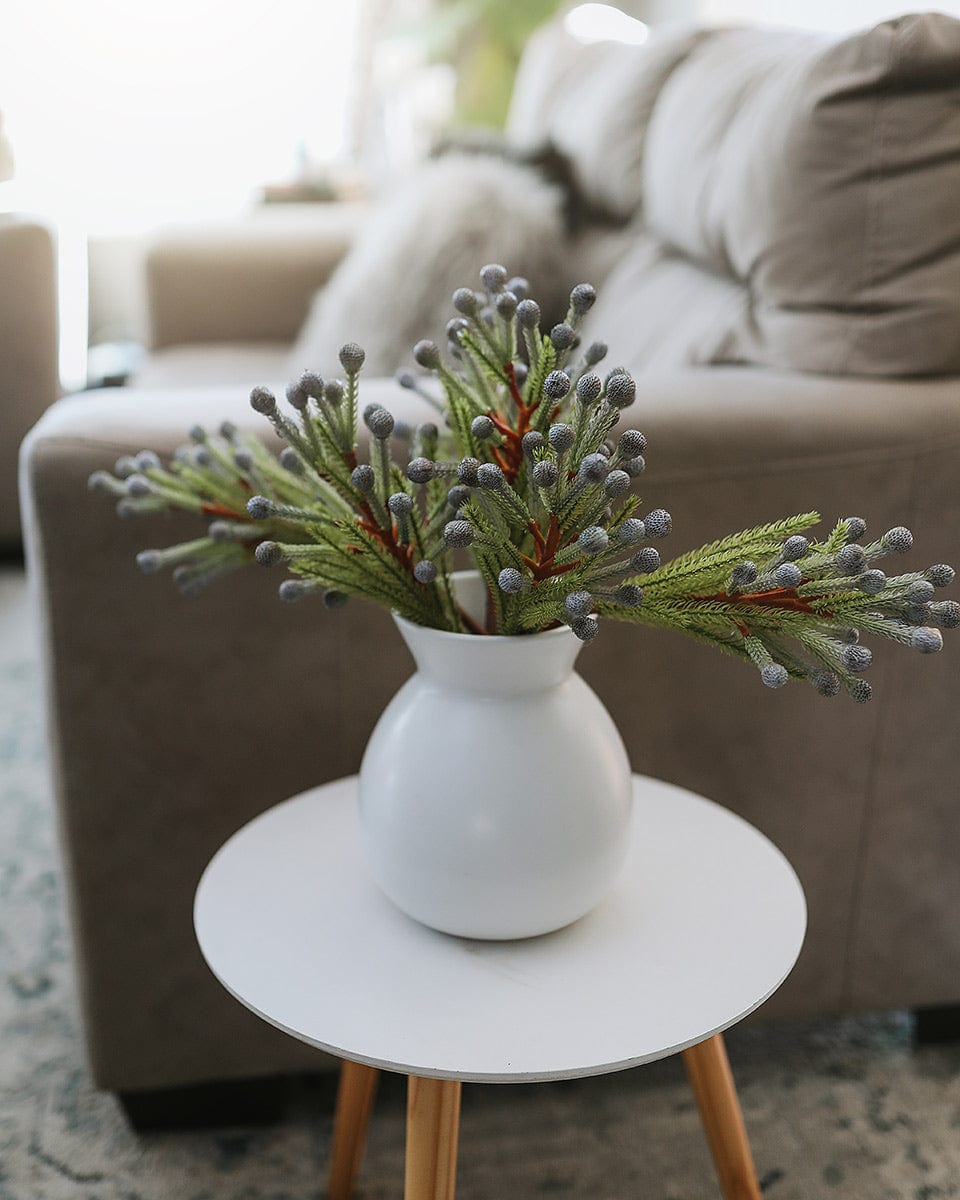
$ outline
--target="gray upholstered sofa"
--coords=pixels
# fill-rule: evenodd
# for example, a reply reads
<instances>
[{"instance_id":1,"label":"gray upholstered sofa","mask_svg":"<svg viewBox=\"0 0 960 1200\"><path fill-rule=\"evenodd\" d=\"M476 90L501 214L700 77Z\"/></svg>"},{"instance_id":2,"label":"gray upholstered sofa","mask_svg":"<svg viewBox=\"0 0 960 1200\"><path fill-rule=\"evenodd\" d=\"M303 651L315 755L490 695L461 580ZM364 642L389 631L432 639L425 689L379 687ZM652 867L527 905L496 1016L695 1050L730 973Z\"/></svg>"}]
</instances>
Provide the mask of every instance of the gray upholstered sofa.
<instances>
[{"instance_id":1,"label":"gray upholstered sofa","mask_svg":"<svg viewBox=\"0 0 960 1200\"><path fill-rule=\"evenodd\" d=\"M919 564L956 559L960 510L960 158L960 25L947 18L906 19L839 45L784 33L717 33L640 50L562 45L555 26L529 47L514 119L516 136L552 135L609 207L632 202L623 249L603 285L590 330L611 343L611 358L638 371L639 401L628 415L651 442L643 497L672 511L676 552L745 525L818 506L826 518L860 512L876 533L901 522L915 528ZM258 429L237 368L234 383L143 387L66 400L47 413L25 444L21 469L31 576L41 612L53 761L87 1045L96 1082L114 1090L135 1090L317 1066L317 1054L265 1027L228 997L204 969L191 932L191 895L207 858L237 826L287 794L355 770L371 725L411 666L385 614L357 603L336 614L276 603L276 573L253 571L189 603L133 568L135 550L188 535L188 520L115 521L103 499L85 494L87 474L144 445L171 452L191 424L226 419ZM706 793L760 825L792 859L808 892L810 931L797 971L765 1010L770 1017L960 1003L960 840L956 753L960 699L955 647L932 659L900 651L879 655L873 704L821 700L799 684L772 695L743 667L668 633L611 628L582 654L581 667L617 719L636 768ZM181 358L211 338L252 348L259 332L275 346L249 382L272 382L302 311L277 320L278 295L214 255L192 256L181 248L181 279L171 255L155 258L154 299L191 292L223 300L161 317L163 329L177 316ZM388 381L372 381L365 390L411 420L426 413L419 400ZM269 278L327 270L314 252L260 261ZM237 291L245 289L242 323L230 326Z\"/></svg>"}]
</instances>

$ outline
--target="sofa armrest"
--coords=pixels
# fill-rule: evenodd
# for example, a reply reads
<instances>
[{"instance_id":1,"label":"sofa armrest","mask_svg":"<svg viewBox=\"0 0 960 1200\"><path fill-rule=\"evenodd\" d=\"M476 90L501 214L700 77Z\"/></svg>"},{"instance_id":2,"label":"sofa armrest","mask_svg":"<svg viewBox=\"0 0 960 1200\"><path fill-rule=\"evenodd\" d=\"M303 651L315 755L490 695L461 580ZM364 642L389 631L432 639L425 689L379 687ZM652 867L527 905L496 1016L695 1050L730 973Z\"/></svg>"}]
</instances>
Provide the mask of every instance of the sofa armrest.
<instances>
[{"instance_id":1,"label":"sofa armrest","mask_svg":"<svg viewBox=\"0 0 960 1200\"><path fill-rule=\"evenodd\" d=\"M326 282L351 244L369 208L360 202L327 204L267 206L238 221L170 227L158 234L147 252L145 267L152 349L178 344L216 342L292 342L305 318L314 292Z\"/></svg>"},{"instance_id":2,"label":"sofa armrest","mask_svg":"<svg viewBox=\"0 0 960 1200\"><path fill-rule=\"evenodd\" d=\"M209 975L194 944L190 918L193 889L209 856L234 829L277 800L356 769L373 723L412 666L384 611L359 602L329 614L318 604L280 605L275 592L283 572L252 568L190 602L177 597L168 578L142 577L132 564L136 550L193 536L195 522L180 516L117 522L105 498L86 494L87 474L144 445L170 452L195 421L213 428L221 417L255 430L266 426L231 389L167 393L132 390L90 394L55 405L26 440L22 461L28 565L38 603L54 772L88 1045L95 1078L102 1086L130 1090L315 1066L314 1052L270 1030L229 999ZM821 699L799 684L771 694L749 669L671 632L608 623L577 665L614 715L636 769L709 795L759 825L787 853L804 883L810 910L809 937L798 967L765 1011L796 1016L960 1001L960 875L954 756L960 691L953 646L933 658L885 645L872 672L878 698L868 706ZM826 518L860 512L875 533L901 522L915 527L918 546L906 562L922 566L954 555L960 516L960 384L954 380L891 384L814 379L730 367L644 377L630 419L650 435L649 470L643 478L644 505L673 511L675 533L662 549L672 555L744 526L820 506ZM387 380L364 384L363 401L379 400L406 420L424 420L431 411Z\"/></svg>"},{"instance_id":3,"label":"sofa armrest","mask_svg":"<svg viewBox=\"0 0 960 1200\"><path fill-rule=\"evenodd\" d=\"M0 218L0 404L0 544L11 544L19 540L16 476L17 450L21 441L43 412L57 399L59 392L56 253L53 235L47 227L27 217L3 214Z\"/></svg>"}]
</instances>

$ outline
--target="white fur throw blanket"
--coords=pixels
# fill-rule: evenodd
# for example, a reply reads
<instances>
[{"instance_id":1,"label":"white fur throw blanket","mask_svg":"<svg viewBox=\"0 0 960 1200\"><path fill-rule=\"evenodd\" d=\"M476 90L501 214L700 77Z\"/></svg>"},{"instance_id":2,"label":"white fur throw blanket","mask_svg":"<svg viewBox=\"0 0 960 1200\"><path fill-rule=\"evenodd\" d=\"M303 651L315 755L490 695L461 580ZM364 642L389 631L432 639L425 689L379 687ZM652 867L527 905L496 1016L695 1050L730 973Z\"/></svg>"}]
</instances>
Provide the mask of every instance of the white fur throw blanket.
<instances>
[{"instance_id":1,"label":"white fur throw blanket","mask_svg":"<svg viewBox=\"0 0 960 1200\"><path fill-rule=\"evenodd\" d=\"M562 218L563 193L559 187L545 182L534 170L488 156L452 155L427 164L380 206L349 253L315 300L288 362L290 378L307 369L330 374L337 370L339 348L344 342L357 341L366 351L366 372L386 376L411 363L411 347L423 337L445 346L445 324L454 314L450 297L457 286L479 287L478 271L486 262L502 262L511 274L528 278L547 322L563 319L571 281L570 245Z\"/></svg>"}]
</instances>

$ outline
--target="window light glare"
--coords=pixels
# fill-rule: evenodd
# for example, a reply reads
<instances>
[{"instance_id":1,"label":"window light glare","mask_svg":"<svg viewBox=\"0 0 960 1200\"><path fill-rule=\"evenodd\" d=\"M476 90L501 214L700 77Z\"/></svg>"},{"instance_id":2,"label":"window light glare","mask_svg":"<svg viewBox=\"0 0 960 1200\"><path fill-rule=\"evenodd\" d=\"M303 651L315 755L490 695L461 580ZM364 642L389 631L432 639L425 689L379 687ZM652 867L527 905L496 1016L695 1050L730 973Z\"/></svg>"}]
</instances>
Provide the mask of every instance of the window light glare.
<instances>
[{"instance_id":1,"label":"window light glare","mask_svg":"<svg viewBox=\"0 0 960 1200\"><path fill-rule=\"evenodd\" d=\"M647 40L649 33L648 26L611 5L598 3L586 3L573 8L565 17L564 26L568 34L581 43L587 44L605 41L613 41L626 44L639 45Z\"/></svg>"}]
</instances>

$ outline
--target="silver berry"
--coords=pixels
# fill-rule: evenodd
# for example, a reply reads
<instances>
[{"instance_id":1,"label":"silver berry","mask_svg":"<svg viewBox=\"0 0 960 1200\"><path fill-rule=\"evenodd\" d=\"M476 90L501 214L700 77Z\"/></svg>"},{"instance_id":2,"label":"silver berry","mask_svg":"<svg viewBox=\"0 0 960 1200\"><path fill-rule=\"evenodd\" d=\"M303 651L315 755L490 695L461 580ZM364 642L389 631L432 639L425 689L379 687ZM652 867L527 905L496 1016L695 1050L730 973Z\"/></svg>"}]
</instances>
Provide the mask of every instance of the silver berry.
<instances>
[{"instance_id":1,"label":"silver berry","mask_svg":"<svg viewBox=\"0 0 960 1200\"><path fill-rule=\"evenodd\" d=\"M643 433L635 429L627 429L621 433L617 447L618 454L624 458L628 458L644 454L647 448L647 439Z\"/></svg>"},{"instance_id":2,"label":"silver berry","mask_svg":"<svg viewBox=\"0 0 960 1200\"><path fill-rule=\"evenodd\" d=\"M444 527L444 539L447 545L456 549L466 548L473 542L475 535L474 528L468 521L457 519L446 523Z\"/></svg>"},{"instance_id":3,"label":"silver berry","mask_svg":"<svg viewBox=\"0 0 960 1200\"><path fill-rule=\"evenodd\" d=\"M839 678L834 672L822 670L814 673L810 678L815 689L820 696L830 697L838 695L842 686Z\"/></svg>"},{"instance_id":4,"label":"silver berry","mask_svg":"<svg viewBox=\"0 0 960 1200\"><path fill-rule=\"evenodd\" d=\"M650 573L657 570L661 563L660 553L653 547L644 547L635 554L631 560L631 567L639 573Z\"/></svg>"},{"instance_id":5,"label":"silver berry","mask_svg":"<svg viewBox=\"0 0 960 1200\"><path fill-rule=\"evenodd\" d=\"M746 560L733 568L730 579L730 585L732 589L739 590L751 585L755 582L758 576L758 569L752 561Z\"/></svg>"},{"instance_id":6,"label":"silver berry","mask_svg":"<svg viewBox=\"0 0 960 1200\"><path fill-rule=\"evenodd\" d=\"M375 474L373 468L367 464L360 464L351 471L351 482L356 489L363 494L369 494L373 490L375 483Z\"/></svg>"},{"instance_id":7,"label":"silver berry","mask_svg":"<svg viewBox=\"0 0 960 1200\"><path fill-rule=\"evenodd\" d=\"M941 588L949 586L953 581L955 577L955 572L953 568L946 564L935 564L929 568L924 572L924 576L934 587Z\"/></svg>"},{"instance_id":8,"label":"silver berry","mask_svg":"<svg viewBox=\"0 0 960 1200\"><path fill-rule=\"evenodd\" d=\"M777 567L772 574L772 578L777 586L782 588L789 589L794 588L799 585L802 579L802 574L799 568L792 562L786 562Z\"/></svg>"},{"instance_id":9,"label":"silver berry","mask_svg":"<svg viewBox=\"0 0 960 1200\"><path fill-rule=\"evenodd\" d=\"M860 672L869 668L873 660L872 652L866 647L859 645L845 646L840 656L845 666L851 671Z\"/></svg>"},{"instance_id":10,"label":"silver berry","mask_svg":"<svg viewBox=\"0 0 960 1200\"><path fill-rule=\"evenodd\" d=\"M926 654L939 652L943 645L943 639L938 629L930 627L921 627L914 630L911 643L913 647L922 653Z\"/></svg>"},{"instance_id":11,"label":"silver berry","mask_svg":"<svg viewBox=\"0 0 960 1200\"><path fill-rule=\"evenodd\" d=\"M447 497L447 503L455 512L470 499L470 488L463 484L456 484L448 490Z\"/></svg>"},{"instance_id":12,"label":"silver berry","mask_svg":"<svg viewBox=\"0 0 960 1200\"><path fill-rule=\"evenodd\" d=\"M642 520L635 518L627 518L617 528L616 532L618 539L628 545L637 543L645 538L645 526Z\"/></svg>"},{"instance_id":13,"label":"silver berry","mask_svg":"<svg viewBox=\"0 0 960 1200\"><path fill-rule=\"evenodd\" d=\"M534 430L530 430L522 437L522 447L525 453L528 457L532 457L537 451L543 448L545 444L545 440L542 434Z\"/></svg>"},{"instance_id":14,"label":"silver berry","mask_svg":"<svg viewBox=\"0 0 960 1200\"><path fill-rule=\"evenodd\" d=\"M455 309L465 316L475 316L479 310L479 299L471 289L462 287L455 290L452 297L452 302Z\"/></svg>"},{"instance_id":15,"label":"silver berry","mask_svg":"<svg viewBox=\"0 0 960 1200\"><path fill-rule=\"evenodd\" d=\"M413 500L406 492L399 492L390 495L388 499L388 507L395 516L401 517L405 517L409 515L413 508Z\"/></svg>"},{"instance_id":16,"label":"silver berry","mask_svg":"<svg viewBox=\"0 0 960 1200\"><path fill-rule=\"evenodd\" d=\"M477 485L482 489L498 491L505 486L505 477L501 468L495 463L482 463L477 470Z\"/></svg>"},{"instance_id":17,"label":"silver berry","mask_svg":"<svg viewBox=\"0 0 960 1200\"><path fill-rule=\"evenodd\" d=\"M569 615L575 617L588 615L593 610L594 602L592 594L584 589L566 594L564 605Z\"/></svg>"},{"instance_id":18,"label":"silver berry","mask_svg":"<svg viewBox=\"0 0 960 1200\"><path fill-rule=\"evenodd\" d=\"M393 415L381 405L373 404L364 409L363 418L365 424L376 439L382 441L389 438L393 430L395 422Z\"/></svg>"},{"instance_id":19,"label":"silver berry","mask_svg":"<svg viewBox=\"0 0 960 1200\"><path fill-rule=\"evenodd\" d=\"M518 305L516 312L517 319L521 326L528 329L533 329L538 326L541 318L541 311L537 302L531 299L524 299Z\"/></svg>"},{"instance_id":20,"label":"silver berry","mask_svg":"<svg viewBox=\"0 0 960 1200\"><path fill-rule=\"evenodd\" d=\"M589 555L596 555L606 550L609 544L609 534L600 526L595 525L586 527L580 534L578 538L578 545L583 552Z\"/></svg>"},{"instance_id":21,"label":"silver berry","mask_svg":"<svg viewBox=\"0 0 960 1200\"><path fill-rule=\"evenodd\" d=\"M310 398L308 393L298 380L288 384L285 389L286 400L298 411L303 411L307 408Z\"/></svg>"},{"instance_id":22,"label":"silver berry","mask_svg":"<svg viewBox=\"0 0 960 1200\"><path fill-rule=\"evenodd\" d=\"M866 558L863 548L859 544L852 543L844 546L836 553L835 564L842 574L851 575L861 572L865 566Z\"/></svg>"},{"instance_id":23,"label":"silver berry","mask_svg":"<svg viewBox=\"0 0 960 1200\"><path fill-rule=\"evenodd\" d=\"M568 394L571 384L570 378L565 372L557 370L549 373L544 381L543 388L544 395L553 400L561 400Z\"/></svg>"},{"instance_id":24,"label":"silver berry","mask_svg":"<svg viewBox=\"0 0 960 1200\"><path fill-rule=\"evenodd\" d=\"M556 423L550 427L548 434L550 444L557 453L563 453L570 449L575 439L575 432L569 425L562 423Z\"/></svg>"},{"instance_id":25,"label":"silver berry","mask_svg":"<svg viewBox=\"0 0 960 1200\"><path fill-rule=\"evenodd\" d=\"M550 460L541 460L533 469L533 480L537 487L542 488L547 488L551 487L556 483L559 476L559 472L556 463Z\"/></svg>"},{"instance_id":26,"label":"silver berry","mask_svg":"<svg viewBox=\"0 0 960 1200\"><path fill-rule=\"evenodd\" d=\"M255 411L267 415L274 413L277 408L277 401L275 396L269 388L258 386L253 388L250 394L250 405Z\"/></svg>"},{"instance_id":27,"label":"silver berry","mask_svg":"<svg viewBox=\"0 0 960 1200\"><path fill-rule=\"evenodd\" d=\"M661 539L667 537L672 529L672 517L668 511L661 509L656 509L647 515L644 520L647 537L651 539Z\"/></svg>"},{"instance_id":28,"label":"silver berry","mask_svg":"<svg viewBox=\"0 0 960 1200\"><path fill-rule=\"evenodd\" d=\"M605 456L599 453L593 453L585 456L581 461L578 472L581 479L590 482L600 482L607 476L610 466Z\"/></svg>"},{"instance_id":29,"label":"silver berry","mask_svg":"<svg viewBox=\"0 0 960 1200\"><path fill-rule=\"evenodd\" d=\"M351 342L342 346L339 352L339 359L345 371L350 375L358 373L362 367L365 360L365 351L356 343Z\"/></svg>"},{"instance_id":30,"label":"silver berry","mask_svg":"<svg viewBox=\"0 0 960 1200\"><path fill-rule=\"evenodd\" d=\"M430 481L435 476L435 463L423 457L417 457L409 462L406 469L407 478L415 483L424 484Z\"/></svg>"},{"instance_id":31,"label":"silver berry","mask_svg":"<svg viewBox=\"0 0 960 1200\"><path fill-rule=\"evenodd\" d=\"M588 373L581 376L576 385L576 395L579 402L585 406L592 405L599 399L603 389L603 383L600 377L594 373Z\"/></svg>"},{"instance_id":32,"label":"silver berry","mask_svg":"<svg viewBox=\"0 0 960 1200\"><path fill-rule=\"evenodd\" d=\"M495 307L498 314L506 320L510 320L513 316L518 305L519 299L515 294L508 290L506 290L497 295L495 302Z\"/></svg>"},{"instance_id":33,"label":"silver berry","mask_svg":"<svg viewBox=\"0 0 960 1200\"><path fill-rule=\"evenodd\" d=\"M476 458L468 456L459 461L457 468L457 475L460 482L465 485L473 487L477 485L479 462Z\"/></svg>"},{"instance_id":34,"label":"silver berry","mask_svg":"<svg viewBox=\"0 0 960 1200\"><path fill-rule=\"evenodd\" d=\"M413 355L416 362L424 368L434 370L440 366L440 351L433 341L424 339L417 342L413 349Z\"/></svg>"},{"instance_id":35,"label":"silver berry","mask_svg":"<svg viewBox=\"0 0 960 1200\"><path fill-rule=\"evenodd\" d=\"M151 574L155 573L161 569L163 562L161 551L151 549L142 551L136 555L136 563L139 569L145 574Z\"/></svg>"},{"instance_id":36,"label":"silver berry","mask_svg":"<svg viewBox=\"0 0 960 1200\"><path fill-rule=\"evenodd\" d=\"M522 573L514 567L508 567L501 570L498 576L498 586L504 593L511 594L516 594L523 590L526 581Z\"/></svg>"},{"instance_id":37,"label":"silver berry","mask_svg":"<svg viewBox=\"0 0 960 1200\"><path fill-rule=\"evenodd\" d=\"M887 578L884 572L878 569L871 569L861 574L857 580L857 586L860 591L873 595L877 595L883 591L887 582Z\"/></svg>"},{"instance_id":38,"label":"silver berry","mask_svg":"<svg viewBox=\"0 0 960 1200\"><path fill-rule=\"evenodd\" d=\"M491 263L482 267L480 271L480 279L485 289L489 292L497 292L503 289L508 278L508 272L501 264Z\"/></svg>"},{"instance_id":39,"label":"silver berry","mask_svg":"<svg viewBox=\"0 0 960 1200\"><path fill-rule=\"evenodd\" d=\"M639 585L633 584L625 584L616 589L615 596L616 600L622 604L629 607L635 607L641 604L643 597L643 590Z\"/></svg>"},{"instance_id":40,"label":"silver berry","mask_svg":"<svg viewBox=\"0 0 960 1200\"><path fill-rule=\"evenodd\" d=\"M930 613L931 619L938 627L951 629L960 626L960 603L952 600L940 601L930 606Z\"/></svg>"},{"instance_id":41,"label":"silver berry","mask_svg":"<svg viewBox=\"0 0 960 1200\"><path fill-rule=\"evenodd\" d=\"M575 286L570 293L570 306L575 314L581 316L590 310L596 301L597 295L595 288L591 285L586 283L582 283Z\"/></svg>"},{"instance_id":42,"label":"silver berry","mask_svg":"<svg viewBox=\"0 0 960 1200\"><path fill-rule=\"evenodd\" d=\"M789 680L789 675L786 669L781 664L774 662L765 664L761 669L761 679L764 685L771 688L779 688L787 684Z\"/></svg>"},{"instance_id":43,"label":"silver berry","mask_svg":"<svg viewBox=\"0 0 960 1200\"><path fill-rule=\"evenodd\" d=\"M247 502L246 509L249 516L256 520L264 520L271 516L275 508L274 502L264 496L258 495L250 498Z\"/></svg>"},{"instance_id":44,"label":"silver berry","mask_svg":"<svg viewBox=\"0 0 960 1200\"><path fill-rule=\"evenodd\" d=\"M604 489L606 494L612 498L619 498L626 494L630 487L631 481L630 477L625 471L619 470L614 470L609 474L604 482Z\"/></svg>"},{"instance_id":45,"label":"silver berry","mask_svg":"<svg viewBox=\"0 0 960 1200\"><path fill-rule=\"evenodd\" d=\"M625 373L616 373L608 380L606 390L607 403L616 408L621 409L628 407L634 403L636 396L636 385L631 376Z\"/></svg>"},{"instance_id":46,"label":"silver berry","mask_svg":"<svg viewBox=\"0 0 960 1200\"><path fill-rule=\"evenodd\" d=\"M889 530L881 537L881 544L884 550L896 553L907 553L913 546L913 537L911 531L905 527L899 526Z\"/></svg>"},{"instance_id":47,"label":"silver berry","mask_svg":"<svg viewBox=\"0 0 960 1200\"><path fill-rule=\"evenodd\" d=\"M332 406L337 408L342 401L345 393L345 388L343 382L337 378L324 383L322 390L323 398Z\"/></svg>"}]
</instances>

